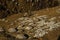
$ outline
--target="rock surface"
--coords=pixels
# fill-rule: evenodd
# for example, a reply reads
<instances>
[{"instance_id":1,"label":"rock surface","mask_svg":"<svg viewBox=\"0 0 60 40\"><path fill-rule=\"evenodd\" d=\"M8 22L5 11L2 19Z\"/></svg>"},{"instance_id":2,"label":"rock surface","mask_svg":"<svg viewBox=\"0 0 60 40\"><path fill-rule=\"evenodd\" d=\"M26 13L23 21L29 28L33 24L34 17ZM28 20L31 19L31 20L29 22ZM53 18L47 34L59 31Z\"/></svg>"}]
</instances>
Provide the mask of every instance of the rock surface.
<instances>
[{"instance_id":1,"label":"rock surface","mask_svg":"<svg viewBox=\"0 0 60 40\"><path fill-rule=\"evenodd\" d=\"M23 40L57 40L60 35L60 19L59 16L60 16L60 13L57 13L57 10L60 8L59 6L58 7L50 8L49 9L39 10L39 11L34 11L34 12L31 12L35 14L29 17L23 17L23 16L21 16L21 14L14 14L14 15L9 16L6 18L5 19L2 19L0 20L0 27L2 27L4 31L0 32L3 33L2 35L7 38L6 40L9 40L10 39L10 40L14 40L15 39L15 40L22 40L23 39ZM8 32L8 30L9 28L14 28L14 30L17 30L11 33L11 32ZM43 27L43 28L47 28L47 32L45 33L45 29L42 30L39 30L42 29L41 27ZM34 36L34 34L37 34L38 36ZM37 33L34 33L35 31L38 31ZM33 27L33 30L31 29ZM52 30L52 27L53 27L53 30ZM44 25L45 23L46 25ZM54 25L56 25L56 27ZM40 33L38 33L38 32L40 32ZM8 37L9 34L9 37ZM35 24L36 23L36 25ZM30 24L28 25L28 24ZM57 25L57 24L59 24ZM29 26L29 25L31 25ZM36 26L36 25L38 25ZM46 26L46 25L48 25ZM47 26L49 26L47 27ZM51 26L53 26L51 27ZM23 29L25 29L23 30ZM0 37L2 39L1 37ZM5 40L5 38L4 39ZM32 19L32 20L31 19ZM39 19L40 19L40 20ZM3 20L3 21L2 20ZM26 23L25 22L26 22ZM46 23L45 22L46 22ZM34 23L34 24L33 23ZM37 24L38 23L38 24ZM27 26L26 25L27 25ZM18 27L18 28L17 27ZM49 29L48 29L49 28ZM43 30L44 30L44 31ZM3 32L4 32L4 33ZM37 33L38 33L38 34ZM42 34L41 34L42 33ZM38 35L39 34L39 35ZM40 36L39 35L40 35ZM39 37L38 36L39 36Z\"/></svg>"}]
</instances>

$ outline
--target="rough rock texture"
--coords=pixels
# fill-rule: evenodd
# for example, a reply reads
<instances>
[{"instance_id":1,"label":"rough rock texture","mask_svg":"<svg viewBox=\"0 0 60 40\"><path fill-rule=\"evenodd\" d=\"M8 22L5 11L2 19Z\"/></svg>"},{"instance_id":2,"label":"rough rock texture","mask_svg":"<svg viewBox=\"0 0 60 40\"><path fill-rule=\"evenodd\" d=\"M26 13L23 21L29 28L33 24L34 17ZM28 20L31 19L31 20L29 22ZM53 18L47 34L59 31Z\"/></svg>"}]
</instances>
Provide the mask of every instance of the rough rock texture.
<instances>
[{"instance_id":1,"label":"rough rock texture","mask_svg":"<svg viewBox=\"0 0 60 40\"><path fill-rule=\"evenodd\" d=\"M49 33L43 36L43 37L40 37L40 38L32 38L31 39L29 38L29 39L25 39L22 37L23 35L22 34L24 34L24 32L18 33L16 31L19 31L16 29L16 31L14 30L14 28L16 28L17 27L17 25L19 25L19 24L17 24L19 21L16 22L15 20L17 20L19 18L23 16L21 14L14 14L14 15L9 16L6 18L5 19L2 19L0 20L0 27L2 27L4 30L2 33L4 32L4 35L2 34L4 37L3 37L4 39L3 40L5 40L5 37L7 38L6 40L21 40L21 38L23 38L23 40L57 40L60 35L60 27L48 32ZM34 12L32 12L34 14L31 16L30 17L37 17L42 15L49 15L48 19L54 17L55 20L55 17L57 17L57 19L55 21L57 20L57 21L60 21L60 12L59 12L60 11L60 6L54 7L53 8L49 8L49 9L43 9L44 10L34 11ZM14 33L10 33L10 32L13 32L13 31L10 31L10 32L8 31L9 28L12 27L13 29L10 30L14 30ZM25 34L25 36L27 36L27 38L28 38L29 36ZM15 21L16 23L13 23ZM21 34L20 37L19 34ZM16 37L16 35L18 36ZM2 38L0 37L2 39ZM25 16L24 16L25 17ZM29 17L29 16L28 17ZM17 25L16 24L17 24ZM59 25L60 25L60 24ZM24 31L24 30L23 30ZM18 35L17 34L18 34ZM9 36L9 37L8 37ZM19 39L20 38L20 39Z\"/></svg>"}]
</instances>

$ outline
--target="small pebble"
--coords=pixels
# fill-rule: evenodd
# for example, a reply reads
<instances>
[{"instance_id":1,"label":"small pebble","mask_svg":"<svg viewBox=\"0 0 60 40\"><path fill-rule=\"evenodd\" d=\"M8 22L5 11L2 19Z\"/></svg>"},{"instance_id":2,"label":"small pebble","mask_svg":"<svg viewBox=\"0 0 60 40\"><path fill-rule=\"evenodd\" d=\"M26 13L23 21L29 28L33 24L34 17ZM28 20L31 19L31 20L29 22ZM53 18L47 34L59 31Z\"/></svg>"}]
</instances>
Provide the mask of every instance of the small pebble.
<instances>
[{"instance_id":1,"label":"small pebble","mask_svg":"<svg viewBox=\"0 0 60 40\"><path fill-rule=\"evenodd\" d=\"M15 37L19 39L24 39L24 36L20 34L19 34Z\"/></svg>"},{"instance_id":2,"label":"small pebble","mask_svg":"<svg viewBox=\"0 0 60 40\"><path fill-rule=\"evenodd\" d=\"M26 30L30 30L32 27L25 27Z\"/></svg>"},{"instance_id":3,"label":"small pebble","mask_svg":"<svg viewBox=\"0 0 60 40\"><path fill-rule=\"evenodd\" d=\"M10 28L9 27L8 32L12 33L16 32L15 28Z\"/></svg>"},{"instance_id":4,"label":"small pebble","mask_svg":"<svg viewBox=\"0 0 60 40\"><path fill-rule=\"evenodd\" d=\"M2 21L5 21L5 19L2 19Z\"/></svg>"}]
</instances>

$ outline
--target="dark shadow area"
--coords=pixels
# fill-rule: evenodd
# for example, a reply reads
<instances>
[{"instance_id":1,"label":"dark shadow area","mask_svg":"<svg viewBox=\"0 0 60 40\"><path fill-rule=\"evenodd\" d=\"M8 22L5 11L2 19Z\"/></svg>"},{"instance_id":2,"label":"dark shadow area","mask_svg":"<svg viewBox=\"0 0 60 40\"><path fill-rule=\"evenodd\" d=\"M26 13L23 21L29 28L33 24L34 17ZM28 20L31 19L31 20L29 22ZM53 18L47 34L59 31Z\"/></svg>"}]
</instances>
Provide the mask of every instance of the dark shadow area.
<instances>
[{"instance_id":1,"label":"dark shadow area","mask_svg":"<svg viewBox=\"0 0 60 40\"><path fill-rule=\"evenodd\" d=\"M0 18L4 18L11 15L15 14L22 13L22 14L29 11L30 9L30 12L27 14L31 14L32 16L31 11L35 11L36 11L47 8L51 8L54 7L59 6L59 1L57 0L47 0L49 1L45 0L37 0L39 1L35 0L29 0L27 3L27 0L22 0L22 2L20 2L17 0L13 2L10 0L11 1L7 0L0 0ZM32 6L32 4L33 4L33 5Z\"/></svg>"},{"instance_id":2,"label":"dark shadow area","mask_svg":"<svg viewBox=\"0 0 60 40\"><path fill-rule=\"evenodd\" d=\"M26 38L27 40L29 37L29 35L25 34L24 35Z\"/></svg>"},{"instance_id":3,"label":"dark shadow area","mask_svg":"<svg viewBox=\"0 0 60 40\"><path fill-rule=\"evenodd\" d=\"M60 40L60 36L59 36L57 40Z\"/></svg>"}]
</instances>

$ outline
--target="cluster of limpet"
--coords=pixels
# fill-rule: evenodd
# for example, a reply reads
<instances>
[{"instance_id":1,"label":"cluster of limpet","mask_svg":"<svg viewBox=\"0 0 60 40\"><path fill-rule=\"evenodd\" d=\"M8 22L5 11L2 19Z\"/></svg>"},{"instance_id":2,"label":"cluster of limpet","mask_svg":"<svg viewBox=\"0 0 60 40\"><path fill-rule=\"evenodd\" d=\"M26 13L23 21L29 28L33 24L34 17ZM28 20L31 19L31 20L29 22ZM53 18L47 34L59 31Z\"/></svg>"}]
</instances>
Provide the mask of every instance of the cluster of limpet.
<instances>
[{"instance_id":1,"label":"cluster of limpet","mask_svg":"<svg viewBox=\"0 0 60 40\"><path fill-rule=\"evenodd\" d=\"M48 31L50 31L54 30L59 27L60 27L60 21L55 20L58 19L56 17L48 18L50 16L46 15L41 15L43 16L31 17L21 17L17 19L11 24L9 25L14 25L15 22L16 27L12 27L12 26L6 29L9 30L6 32L13 34L13 33L17 36L14 36L19 39L23 39L32 38L38 38L42 37L47 34L48 34ZM17 34L15 34L15 33L16 33Z\"/></svg>"}]
</instances>

